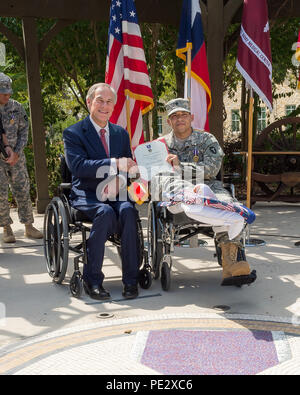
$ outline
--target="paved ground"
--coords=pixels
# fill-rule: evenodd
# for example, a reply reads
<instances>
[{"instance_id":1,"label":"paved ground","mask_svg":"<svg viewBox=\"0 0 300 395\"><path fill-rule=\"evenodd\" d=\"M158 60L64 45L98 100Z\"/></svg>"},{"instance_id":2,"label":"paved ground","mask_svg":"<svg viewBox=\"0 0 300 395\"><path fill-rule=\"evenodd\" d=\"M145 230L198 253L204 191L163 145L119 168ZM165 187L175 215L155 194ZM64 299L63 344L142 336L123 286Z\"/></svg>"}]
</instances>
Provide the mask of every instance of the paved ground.
<instances>
[{"instance_id":1,"label":"paved ground","mask_svg":"<svg viewBox=\"0 0 300 395\"><path fill-rule=\"evenodd\" d=\"M252 268L257 270L258 279L252 286L243 288L221 287L221 269L213 256L214 250L212 239L205 238L209 247L194 249L177 247L173 256L172 284L169 292L163 292L159 281L154 281L150 290L141 290L139 298L131 301L124 300L121 295L120 264L116 248L107 244L104 271L106 275L105 285L111 292L112 300L105 303L93 301L84 294L80 300L71 297L68 286L68 281L72 272L72 263L70 259L69 272L64 284L59 286L53 283L46 272L41 241L26 240L23 235L23 228L18 222L16 212L12 212L17 242L10 246L0 244L0 374L71 374L75 373L143 375L162 374L225 374L229 373L252 374L300 374L300 249L293 244L300 239L300 206L288 204L261 204L256 205L257 220L252 228L251 238L262 238L267 242L267 246L247 248L247 256ZM42 229L44 216L36 215L36 226ZM140 212L145 226L145 206ZM109 318L99 318L99 313L108 313ZM220 305L228 306L226 310L215 309Z\"/></svg>"}]
</instances>

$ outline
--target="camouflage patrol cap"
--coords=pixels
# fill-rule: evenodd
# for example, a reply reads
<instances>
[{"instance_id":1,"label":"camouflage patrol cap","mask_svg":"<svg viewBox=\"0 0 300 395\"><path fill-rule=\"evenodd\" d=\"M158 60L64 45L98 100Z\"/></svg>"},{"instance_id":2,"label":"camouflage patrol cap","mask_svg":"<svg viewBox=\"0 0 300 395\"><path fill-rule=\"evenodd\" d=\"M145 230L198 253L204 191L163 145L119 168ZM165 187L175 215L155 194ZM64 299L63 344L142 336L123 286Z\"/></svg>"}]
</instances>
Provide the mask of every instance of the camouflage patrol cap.
<instances>
[{"instance_id":1,"label":"camouflage patrol cap","mask_svg":"<svg viewBox=\"0 0 300 395\"><path fill-rule=\"evenodd\" d=\"M0 94L11 94L13 93L11 85L12 83L12 81L10 77L3 73L0 73Z\"/></svg>"},{"instance_id":2,"label":"camouflage patrol cap","mask_svg":"<svg viewBox=\"0 0 300 395\"><path fill-rule=\"evenodd\" d=\"M182 111L191 113L190 108L190 104L188 99L181 98L177 98L172 100L167 103L166 104L166 109L168 117L169 117L174 113L178 111Z\"/></svg>"}]
</instances>

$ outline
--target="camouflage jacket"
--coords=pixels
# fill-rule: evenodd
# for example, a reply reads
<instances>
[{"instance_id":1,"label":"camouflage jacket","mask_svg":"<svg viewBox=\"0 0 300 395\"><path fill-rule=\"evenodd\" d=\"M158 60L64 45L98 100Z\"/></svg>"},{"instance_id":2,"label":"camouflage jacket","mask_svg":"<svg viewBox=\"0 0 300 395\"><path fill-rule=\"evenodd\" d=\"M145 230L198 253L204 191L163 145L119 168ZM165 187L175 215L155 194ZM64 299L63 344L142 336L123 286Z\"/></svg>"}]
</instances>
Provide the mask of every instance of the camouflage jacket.
<instances>
[{"instance_id":1,"label":"camouflage jacket","mask_svg":"<svg viewBox=\"0 0 300 395\"><path fill-rule=\"evenodd\" d=\"M158 139L165 142L168 148L169 153L177 155L180 161L180 167L176 168L172 171L160 173L151 179L151 199L158 201L164 200L166 195L179 192L193 185L205 182L214 192L223 191L223 183L215 179L220 170L224 154L216 138L211 134L203 131L193 130L192 134L184 141L184 144L178 144L174 136L173 132Z\"/></svg>"},{"instance_id":2,"label":"camouflage jacket","mask_svg":"<svg viewBox=\"0 0 300 395\"><path fill-rule=\"evenodd\" d=\"M0 115L2 119L3 127L5 131L7 137L8 143L12 148L16 152L20 155L27 143L28 137L28 118L24 109L21 104L14 100L10 99L8 103L5 105L0 106Z\"/></svg>"},{"instance_id":3,"label":"camouflage jacket","mask_svg":"<svg viewBox=\"0 0 300 395\"><path fill-rule=\"evenodd\" d=\"M186 139L182 147L178 147L173 132L163 137L169 149L169 153L177 155L180 161L180 166L185 172L188 171L199 172L204 171L204 178L207 182L215 179L221 168L224 153L217 140L212 134L204 131L197 130L193 130L191 135Z\"/></svg>"}]
</instances>

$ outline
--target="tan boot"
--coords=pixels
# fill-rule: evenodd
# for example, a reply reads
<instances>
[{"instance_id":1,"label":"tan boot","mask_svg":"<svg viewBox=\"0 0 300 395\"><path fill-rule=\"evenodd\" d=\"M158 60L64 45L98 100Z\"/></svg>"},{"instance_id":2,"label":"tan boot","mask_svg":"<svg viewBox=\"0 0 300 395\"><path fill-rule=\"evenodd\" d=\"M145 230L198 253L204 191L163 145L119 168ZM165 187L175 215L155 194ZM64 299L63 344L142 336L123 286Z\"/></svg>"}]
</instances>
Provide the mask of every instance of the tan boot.
<instances>
[{"instance_id":1,"label":"tan boot","mask_svg":"<svg viewBox=\"0 0 300 395\"><path fill-rule=\"evenodd\" d=\"M43 238L43 234L38 230L31 224L25 224L25 233L24 233L27 238L37 239L41 239Z\"/></svg>"},{"instance_id":2,"label":"tan boot","mask_svg":"<svg viewBox=\"0 0 300 395\"><path fill-rule=\"evenodd\" d=\"M239 261L237 260L238 252L239 247L237 243L229 242L225 243L220 243L220 247L222 251L223 280L222 285L239 285L240 280L245 283L249 283L247 280L251 273L250 267L247 261L243 260Z\"/></svg>"},{"instance_id":3,"label":"tan boot","mask_svg":"<svg viewBox=\"0 0 300 395\"><path fill-rule=\"evenodd\" d=\"M8 225L3 227L3 242L6 243L14 243L16 242L16 238L15 238L14 234L10 225Z\"/></svg>"}]
</instances>

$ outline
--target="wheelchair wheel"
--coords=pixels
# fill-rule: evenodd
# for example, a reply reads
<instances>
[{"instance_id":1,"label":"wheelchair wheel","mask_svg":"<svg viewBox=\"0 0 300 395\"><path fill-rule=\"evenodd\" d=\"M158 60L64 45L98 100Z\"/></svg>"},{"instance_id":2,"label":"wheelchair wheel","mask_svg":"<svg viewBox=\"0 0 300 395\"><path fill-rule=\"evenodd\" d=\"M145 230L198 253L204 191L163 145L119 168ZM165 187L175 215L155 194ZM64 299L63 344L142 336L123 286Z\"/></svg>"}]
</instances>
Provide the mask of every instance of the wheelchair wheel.
<instances>
[{"instance_id":1,"label":"wheelchair wheel","mask_svg":"<svg viewBox=\"0 0 300 395\"><path fill-rule=\"evenodd\" d=\"M142 223L139 217L137 222L138 234L139 243L140 261L140 267L142 266L144 258L145 249L144 242L144 238L142 226Z\"/></svg>"},{"instance_id":2,"label":"wheelchair wheel","mask_svg":"<svg viewBox=\"0 0 300 395\"><path fill-rule=\"evenodd\" d=\"M75 271L71 279L70 284L70 289L72 296L77 297L75 298L80 298L82 294L83 289L83 285L81 273L79 271Z\"/></svg>"},{"instance_id":3,"label":"wheelchair wheel","mask_svg":"<svg viewBox=\"0 0 300 395\"><path fill-rule=\"evenodd\" d=\"M145 268L144 268L139 271L139 283L140 287L144 289L148 289L151 287L152 283L152 275L150 271Z\"/></svg>"},{"instance_id":4,"label":"wheelchair wheel","mask_svg":"<svg viewBox=\"0 0 300 395\"><path fill-rule=\"evenodd\" d=\"M161 271L161 282L162 288L164 291L168 291L170 289L171 281L171 277L170 268L169 264L165 261L162 262Z\"/></svg>"},{"instance_id":5,"label":"wheelchair wheel","mask_svg":"<svg viewBox=\"0 0 300 395\"><path fill-rule=\"evenodd\" d=\"M217 242L216 239L214 239L216 251L215 257L216 255L218 262L219 266L223 267L222 266L222 251Z\"/></svg>"},{"instance_id":6,"label":"wheelchair wheel","mask_svg":"<svg viewBox=\"0 0 300 395\"><path fill-rule=\"evenodd\" d=\"M148 253L148 261L152 268L154 275L154 279L158 279L160 275L160 263L163 257L163 249L162 242L157 241L161 238L161 230L157 222L155 206L153 202L150 201L148 211L148 227L147 231Z\"/></svg>"},{"instance_id":7,"label":"wheelchair wheel","mask_svg":"<svg viewBox=\"0 0 300 395\"><path fill-rule=\"evenodd\" d=\"M46 212L44 219L44 252L46 260L46 264L48 272L53 281L59 284L63 282L67 270L69 249L69 228L65 206L59 197L55 197L48 206Z\"/></svg>"}]
</instances>

